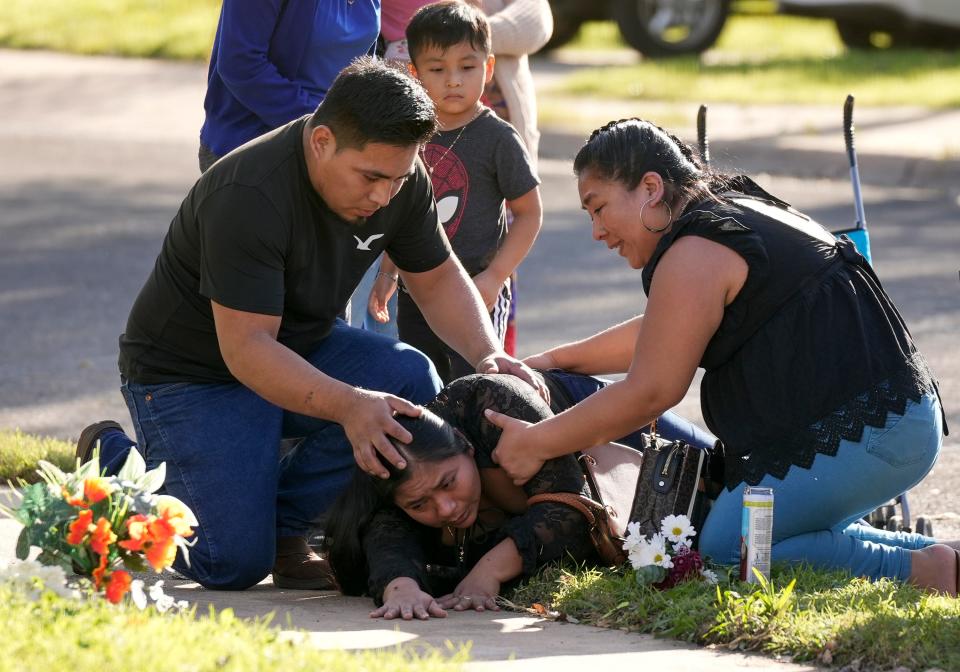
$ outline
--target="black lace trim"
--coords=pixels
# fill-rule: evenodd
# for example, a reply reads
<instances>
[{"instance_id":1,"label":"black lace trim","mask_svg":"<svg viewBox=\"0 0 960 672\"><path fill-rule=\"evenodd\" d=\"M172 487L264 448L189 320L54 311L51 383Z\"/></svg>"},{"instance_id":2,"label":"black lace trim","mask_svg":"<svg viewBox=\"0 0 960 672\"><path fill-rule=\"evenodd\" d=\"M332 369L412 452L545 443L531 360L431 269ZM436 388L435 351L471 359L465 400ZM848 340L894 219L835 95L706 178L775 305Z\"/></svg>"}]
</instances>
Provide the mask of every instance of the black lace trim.
<instances>
[{"instance_id":1,"label":"black lace trim","mask_svg":"<svg viewBox=\"0 0 960 672\"><path fill-rule=\"evenodd\" d=\"M922 355L914 353L898 373L856 396L838 409L791 436L781 437L767 444L776 448L776 452L768 452L764 448L754 447L741 459L727 457L724 481L730 490L743 482L756 486L767 474L783 480L792 466L810 469L817 454L836 456L841 439L857 443L861 440L865 426L880 428L884 426L889 413L904 415L908 399L918 403L920 398L935 391L933 377Z\"/></svg>"}]
</instances>

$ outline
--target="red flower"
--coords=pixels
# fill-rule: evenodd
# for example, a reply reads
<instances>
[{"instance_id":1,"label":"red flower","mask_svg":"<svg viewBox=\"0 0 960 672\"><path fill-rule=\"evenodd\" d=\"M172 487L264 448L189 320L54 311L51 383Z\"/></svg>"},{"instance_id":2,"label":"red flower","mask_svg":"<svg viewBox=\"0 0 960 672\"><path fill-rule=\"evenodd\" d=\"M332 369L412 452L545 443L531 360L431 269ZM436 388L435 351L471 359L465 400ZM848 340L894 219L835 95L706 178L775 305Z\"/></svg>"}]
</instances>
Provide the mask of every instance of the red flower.
<instances>
[{"instance_id":1,"label":"red flower","mask_svg":"<svg viewBox=\"0 0 960 672\"><path fill-rule=\"evenodd\" d=\"M173 564L176 554L175 536L178 530L174 525L178 522L152 516L136 515L127 520L127 527L128 539L120 541L118 545L127 550L144 553L147 561L157 573ZM188 526L187 531L192 533Z\"/></svg>"},{"instance_id":2,"label":"red flower","mask_svg":"<svg viewBox=\"0 0 960 672\"><path fill-rule=\"evenodd\" d=\"M128 539L119 542L118 545L130 551L139 551L143 549L144 544L149 541L149 531L148 524L151 519L142 514L137 514L132 516L126 521L127 527Z\"/></svg>"},{"instance_id":3,"label":"red flower","mask_svg":"<svg viewBox=\"0 0 960 672\"><path fill-rule=\"evenodd\" d=\"M112 531L110 522L105 517L100 517L92 534L90 542L90 546L93 551L103 556L109 554L109 546L117 541L117 536Z\"/></svg>"},{"instance_id":4,"label":"red flower","mask_svg":"<svg viewBox=\"0 0 960 672\"><path fill-rule=\"evenodd\" d=\"M72 545L78 545L84 540L92 524L93 512L88 509L80 510L77 518L69 526L69 532L67 538L67 542Z\"/></svg>"},{"instance_id":5,"label":"red flower","mask_svg":"<svg viewBox=\"0 0 960 672\"><path fill-rule=\"evenodd\" d=\"M94 581L95 587L99 590L102 586L107 568L107 555L101 555L98 567L93 570L92 574Z\"/></svg>"},{"instance_id":6,"label":"red flower","mask_svg":"<svg viewBox=\"0 0 960 672\"><path fill-rule=\"evenodd\" d=\"M677 546L672 558L673 567L669 569L668 576L653 586L660 590L665 590L691 578L697 578L703 567L702 559L699 553L685 546Z\"/></svg>"},{"instance_id":7,"label":"red flower","mask_svg":"<svg viewBox=\"0 0 960 672\"><path fill-rule=\"evenodd\" d=\"M132 579L130 574L123 570L117 570L112 573L105 590L105 594L108 601L115 604L119 603L130 589Z\"/></svg>"},{"instance_id":8,"label":"red flower","mask_svg":"<svg viewBox=\"0 0 960 672\"><path fill-rule=\"evenodd\" d=\"M90 505L97 503L108 497L111 491L106 478L89 478L84 481L84 496Z\"/></svg>"}]
</instances>

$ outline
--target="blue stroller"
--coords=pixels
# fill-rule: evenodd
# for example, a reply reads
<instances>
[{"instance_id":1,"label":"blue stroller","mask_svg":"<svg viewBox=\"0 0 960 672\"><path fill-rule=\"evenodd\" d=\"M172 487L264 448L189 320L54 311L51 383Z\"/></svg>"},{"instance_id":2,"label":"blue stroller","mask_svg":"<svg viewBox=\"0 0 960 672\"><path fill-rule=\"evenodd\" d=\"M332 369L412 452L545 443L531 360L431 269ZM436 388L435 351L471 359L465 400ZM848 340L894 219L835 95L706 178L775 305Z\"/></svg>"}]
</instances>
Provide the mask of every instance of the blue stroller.
<instances>
[{"instance_id":1,"label":"blue stroller","mask_svg":"<svg viewBox=\"0 0 960 672\"><path fill-rule=\"evenodd\" d=\"M836 237L846 236L852 241L868 263L872 264L871 248L862 199L858 165L854 143L854 130L853 117L854 97L848 94L843 109L843 125L845 145L850 168L850 173L853 190L856 219L854 227L830 231ZM862 521L877 528L893 531L915 532L927 536L933 537L932 523L928 517L919 516L913 522L906 491L888 503L877 508ZM709 167L710 161L709 144L706 132L707 107L701 104L697 117L698 147L702 162Z\"/></svg>"}]
</instances>

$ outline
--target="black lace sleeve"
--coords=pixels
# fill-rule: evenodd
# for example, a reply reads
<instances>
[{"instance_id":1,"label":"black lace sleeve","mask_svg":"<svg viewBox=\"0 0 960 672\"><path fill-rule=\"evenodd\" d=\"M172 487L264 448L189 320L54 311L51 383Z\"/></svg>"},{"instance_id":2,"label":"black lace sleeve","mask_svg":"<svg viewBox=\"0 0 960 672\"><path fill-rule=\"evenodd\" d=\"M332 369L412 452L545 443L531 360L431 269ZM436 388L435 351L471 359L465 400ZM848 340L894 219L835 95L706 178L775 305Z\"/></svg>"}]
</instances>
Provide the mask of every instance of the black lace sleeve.
<instances>
[{"instance_id":1,"label":"black lace sleeve","mask_svg":"<svg viewBox=\"0 0 960 672\"><path fill-rule=\"evenodd\" d=\"M483 411L488 408L534 424L552 415L549 408L530 387L515 377L506 375L475 375L461 378L448 385L428 407L463 432L474 448L479 468L496 468L491 456L502 431L486 419ZM531 506L524 514L509 519L502 528L502 535L513 539L523 559L523 574L528 575L544 564L563 557L571 557L578 561L593 555L586 519L577 510L561 504L545 502ZM576 456L568 455L547 461L542 468L524 487L527 496L551 492L561 492L589 494L589 488Z\"/></svg>"},{"instance_id":2,"label":"black lace sleeve","mask_svg":"<svg viewBox=\"0 0 960 672\"><path fill-rule=\"evenodd\" d=\"M402 576L414 579L425 591L429 588L426 568L427 560L427 550L431 544L430 531L415 522L397 508L380 509L375 515L362 534L363 546L369 569L368 592L373 598L377 606L382 605L384 588L394 579Z\"/></svg>"}]
</instances>

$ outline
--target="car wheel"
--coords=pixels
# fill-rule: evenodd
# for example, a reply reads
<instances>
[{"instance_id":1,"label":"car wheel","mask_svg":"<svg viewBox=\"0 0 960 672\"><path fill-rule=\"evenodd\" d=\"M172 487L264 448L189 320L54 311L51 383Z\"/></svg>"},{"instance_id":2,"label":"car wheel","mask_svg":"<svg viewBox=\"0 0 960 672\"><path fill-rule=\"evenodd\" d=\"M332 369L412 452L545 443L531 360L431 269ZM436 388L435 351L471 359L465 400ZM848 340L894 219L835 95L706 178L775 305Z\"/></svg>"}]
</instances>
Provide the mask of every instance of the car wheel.
<instances>
[{"instance_id":1,"label":"car wheel","mask_svg":"<svg viewBox=\"0 0 960 672\"><path fill-rule=\"evenodd\" d=\"M701 53L713 45L722 29L729 13L730 0L619 0L613 4L614 17L626 42L647 57L667 57Z\"/></svg>"},{"instance_id":2,"label":"car wheel","mask_svg":"<svg viewBox=\"0 0 960 672\"><path fill-rule=\"evenodd\" d=\"M871 36L877 31L864 24L858 22L840 19L835 21L838 34L846 47L856 49L872 49L877 48L871 40Z\"/></svg>"}]
</instances>

